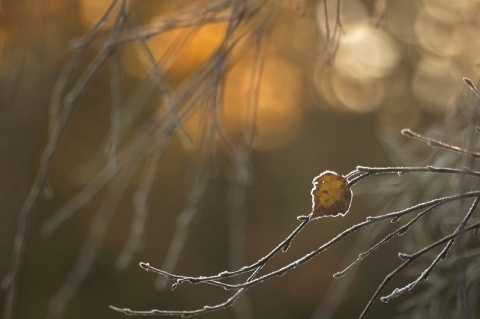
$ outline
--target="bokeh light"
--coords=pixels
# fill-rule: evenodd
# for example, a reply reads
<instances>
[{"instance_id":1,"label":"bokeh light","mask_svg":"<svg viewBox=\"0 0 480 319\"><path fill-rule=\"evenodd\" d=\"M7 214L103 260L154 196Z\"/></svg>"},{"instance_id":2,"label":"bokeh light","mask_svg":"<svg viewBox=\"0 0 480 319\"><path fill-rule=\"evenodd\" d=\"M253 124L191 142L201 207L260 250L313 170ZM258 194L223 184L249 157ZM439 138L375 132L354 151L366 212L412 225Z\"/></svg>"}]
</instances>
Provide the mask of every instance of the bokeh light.
<instances>
[{"instance_id":1,"label":"bokeh light","mask_svg":"<svg viewBox=\"0 0 480 319\"><path fill-rule=\"evenodd\" d=\"M338 46L332 66L320 55L313 72L314 83L318 93L332 107L342 111L369 112L385 107L391 110L391 100L416 98L417 106L428 112L441 113L453 102L463 86L461 79L464 75L476 79L480 75L479 68L475 66L479 60L480 41L477 35L479 7L478 2L465 0L459 1L428 0L420 1L407 0L390 2L380 27L375 27L364 3L355 0L344 4L339 16L344 34L338 38L333 38L332 34L337 22L336 1L323 1L318 4L316 11L317 22L324 48L328 49ZM393 89L399 80L403 82L402 87L411 87L398 96ZM328 10L328 25L326 25L324 7L326 2ZM404 76L400 77L395 75L400 67ZM386 119L387 109L380 118ZM383 124L392 124L390 120Z\"/></svg>"},{"instance_id":2,"label":"bokeh light","mask_svg":"<svg viewBox=\"0 0 480 319\"><path fill-rule=\"evenodd\" d=\"M338 71L351 78L360 81L368 81L386 76L390 74L398 64L400 54L398 48L393 40L387 33L373 27L365 25L361 25L351 30L344 36L340 39L340 46L334 64Z\"/></svg>"},{"instance_id":3,"label":"bokeh light","mask_svg":"<svg viewBox=\"0 0 480 319\"><path fill-rule=\"evenodd\" d=\"M365 5L358 1L353 1L339 13L344 33L338 40L338 47L333 64L333 69L327 72L324 60L318 59L314 72L314 77L317 89L322 96L330 103L342 109L361 113L373 111L380 106L387 93L382 78L388 77L396 68L400 60L400 51L393 37L386 32L371 25ZM337 27L335 1L327 1L329 18L329 33ZM327 26L323 26L324 20L324 5L323 1L317 8L318 24L322 31L325 39ZM332 43L325 45L337 45L332 38Z\"/></svg>"},{"instance_id":4,"label":"bokeh light","mask_svg":"<svg viewBox=\"0 0 480 319\"><path fill-rule=\"evenodd\" d=\"M415 32L419 45L420 45L431 53L436 55L447 56L455 55L462 50L462 44L458 43L454 38L455 30L454 26L447 24L440 20L435 19L426 13L423 12L419 14L415 23Z\"/></svg>"},{"instance_id":5,"label":"bokeh light","mask_svg":"<svg viewBox=\"0 0 480 319\"><path fill-rule=\"evenodd\" d=\"M380 27L374 27L366 2L354 0L342 4L338 13L336 0L318 1L314 8L319 45L308 43L313 40L304 29L313 25L293 14L284 15L272 37L265 41L276 48L269 57L262 82L257 121L256 148L265 150L283 147L294 140L296 128L304 115L304 110L298 110L291 101L300 99L304 88L295 89L291 81L284 83L287 78L300 81L307 75L311 74L317 94L327 103L318 105L343 112L368 113L390 105L390 101L396 94L391 88L397 86L390 82L400 79L394 75L402 64L407 64L410 69L401 79L410 83L404 83L403 87L411 87L411 91L401 97L414 97L420 107L429 112L442 112L458 93L462 75L475 78L478 71L471 68L479 60L477 53L480 47L475 31L478 2L464 0L453 2L440 0L418 1L409 0L389 3ZM157 61L161 61L164 73L174 88L211 57L220 44L225 34L226 23L213 23L203 25L169 30L147 40L148 47ZM240 72L234 66L226 83L227 93L225 97L224 110L230 132L237 134L240 127L239 123L244 119L243 108L235 106L244 103L249 79L248 71L250 66ZM136 41L123 45L122 58L124 68L129 75L138 78L144 78L152 66ZM90 25L98 19L110 2L84 0L80 3L82 24ZM299 61L299 49L303 54L316 48L318 56L313 69ZM164 18L161 14L164 7L150 4L149 23L154 24ZM282 71L267 71L269 63L273 65L280 61ZM440 84L449 86L440 94L435 94L433 89ZM291 6L284 6L285 11L291 10ZM325 21L325 4L328 15ZM332 65L327 62L333 56ZM433 65L439 66L437 70L432 69ZM337 22L338 18L341 22L341 29Z\"/></svg>"},{"instance_id":6,"label":"bokeh light","mask_svg":"<svg viewBox=\"0 0 480 319\"><path fill-rule=\"evenodd\" d=\"M167 74L169 78L181 78L186 76L194 70L203 62L209 58L219 46L224 36L226 23L213 23L204 25L200 27L190 27L171 30L151 38L147 42L150 50L156 61L161 61L162 67L162 71ZM146 57L144 52L140 48L137 43L131 43L123 58L124 63L128 73L137 77L143 78L148 71L152 66L150 62Z\"/></svg>"},{"instance_id":7,"label":"bokeh light","mask_svg":"<svg viewBox=\"0 0 480 319\"><path fill-rule=\"evenodd\" d=\"M275 56L269 56L265 63L259 89L257 109L255 117L244 117L250 96L252 73L253 64L239 64L232 69L229 75L225 92L225 112L226 126L231 130L235 128L236 134L245 126L254 126L255 136L253 147L259 151L269 151L283 147L294 141L300 129L302 121L302 110L299 106L302 94L300 73L291 63Z\"/></svg>"},{"instance_id":8,"label":"bokeh light","mask_svg":"<svg viewBox=\"0 0 480 319\"><path fill-rule=\"evenodd\" d=\"M332 87L340 102L348 108L349 110L362 113L372 111L379 107L385 96L385 84L380 80L374 80L367 82L362 82L342 75L338 73L334 73L332 79Z\"/></svg>"},{"instance_id":9,"label":"bokeh light","mask_svg":"<svg viewBox=\"0 0 480 319\"><path fill-rule=\"evenodd\" d=\"M443 112L454 100L463 86L460 80L464 75L476 79L480 71L474 66L478 55L480 42L474 30L478 29L477 24L479 10L478 4L473 1L461 1L455 2L439 0L422 2L422 10L417 16L414 25L415 36L423 54L416 64L412 82L413 93L425 109L435 112Z\"/></svg>"},{"instance_id":10,"label":"bokeh light","mask_svg":"<svg viewBox=\"0 0 480 319\"><path fill-rule=\"evenodd\" d=\"M341 19L342 26L347 30L353 26L364 24L369 21L369 14L364 4L358 0L353 0L348 2L348 5L342 5L340 8L341 12L337 15L337 0L327 0L318 2L316 9L316 17L318 26L323 35L326 35L327 31L325 17L324 18L325 10L325 3L327 6L328 22L331 33L335 27L337 16Z\"/></svg>"},{"instance_id":11,"label":"bokeh light","mask_svg":"<svg viewBox=\"0 0 480 319\"><path fill-rule=\"evenodd\" d=\"M458 0L454 1L444 0L423 0L422 3L424 8L424 12L433 18L443 22L444 23L450 25L456 24L474 18L478 18L478 15L476 15L477 4L473 1L469 0Z\"/></svg>"},{"instance_id":12,"label":"bokeh light","mask_svg":"<svg viewBox=\"0 0 480 319\"><path fill-rule=\"evenodd\" d=\"M412 83L414 95L422 102L425 107L434 112L441 112L449 105L453 102L462 83L457 80L460 75L453 74L451 66L448 60L440 59L427 56L417 65Z\"/></svg>"}]
</instances>

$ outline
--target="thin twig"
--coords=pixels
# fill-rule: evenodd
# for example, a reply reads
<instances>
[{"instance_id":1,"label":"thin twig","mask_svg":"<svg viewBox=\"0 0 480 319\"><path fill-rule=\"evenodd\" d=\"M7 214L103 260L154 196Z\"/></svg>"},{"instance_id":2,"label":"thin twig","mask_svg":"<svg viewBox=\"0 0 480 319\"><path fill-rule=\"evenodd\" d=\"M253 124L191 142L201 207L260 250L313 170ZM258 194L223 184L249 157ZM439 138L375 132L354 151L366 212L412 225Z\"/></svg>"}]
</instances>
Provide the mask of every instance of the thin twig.
<instances>
[{"instance_id":1,"label":"thin twig","mask_svg":"<svg viewBox=\"0 0 480 319\"><path fill-rule=\"evenodd\" d=\"M116 183L112 183L100 206L96 215L90 225L88 234L82 245L81 249L74 266L71 270L70 273L65 281L50 300L49 305L49 318L62 318L66 307L73 298L79 287L90 271L96 258L100 251L102 242L106 234L107 228L115 213L119 204L119 200L123 195L134 172L134 166L120 174L116 178Z\"/></svg>"},{"instance_id":2,"label":"thin twig","mask_svg":"<svg viewBox=\"0 0 480 319\"><path fill-rule=\"evenodd\" d=\"M123 32L121 36L115 40L116 44L121 43L136 41L139 35L142 39L147 39L161 34L169 30L193 27L201 25L207 25L211 23L215 23L228 21L232 16L224 11L228 6L228 2L222 1L211 6L203 7L198 10L190 10L186 13L178 14L174 17L154 22L153 24L130 31Z\"/></svg>"},{"instance_id":3,"label":"thin twig","mask_svg":"<svg viewBox=\"0 0 480 319\"><path fill-rule=\"evenodd\" d=\"M440 203L444 204L461 199L467 198L476 197L480 196L480 191L471 191L473 192L468 192L455 195L438 198L412 206L403 210L396 212L389 213L381 215L367 217L367 220L372 220L393 219L397 219L401 217L414 211L429 207Z\"/></svg>"},{"instance_id":4,"label":"thin twig","mask_svg":"<svg viewBox=\"0 0 480 319\"><path fill-rule=\"evenodd\" d=\"M212 306L206 305L201 308L193 310L179 310L181 311L173 310L160 310L156 309L144 311L140 310L132 310L128 308L120 308L113 306L109 306L112 310L123 313L127 315L160 315L179 316L183 318L215 311L221 309L230 307L236 300L247 288L244 288L239 290L233 295L224 302L217 304Z\"/></svg>"},{"instance_id":5,"label":"thin twig","mask_svg":"<svg viewBox=\"0 0 480 319\"><path fill-rule=\"evenodd\" d=\"M193 75L190 80L190 84L176 100L175 115L170 111L166 112L152 127L148 129L126 150L119 157L119 161L117 167L106 167L101 171L97 175L89 184L47 220L42 224L42 232L46 234L50 233L67 220L80 209L98 195L98 194L120 169L133 161L139 160L149 155L152 151L150 144L154 140L158 143L157 137L163 138L162 145L167 145L173 133L186 117L188 117L193 112L194 106L198 104L198 100L194 100L202 93L199 89L201 83L210 76L217 65L210 63L205 65ZM238 36L226 49L220 52L223 55L229 54L239 43L246 46L249 42L241 42L242 38ZM87 83L89 78L86 74L92 74L92 67L98 63L93 61L84 75L82 83ZM76 93L81 92L80 87L84 86L77 83L72 91ZM243 36L250 36L247 40L252 40L254 34L244 32ZM78 101L78 96L72 93L70 101ZM45 153L51 156L54 154L50 151ZM54 140L50 140L53 148L56 144L53 145ZM103 55L97 55L97 59ZM260 24L259 28L264 26ZM181 106L182 108L177 110Z\"/></svg>"},{"instance_id":6,"label":"thin twig","mask_svg":"<svg viewBox=\"0 0 480 319\"><path fill-rule=\"evenodd\" d=\"M381 291L392 278L394 277L409 264L417 258L424 255L427 252L442 244L447 243L446 247L442 251L435 259L429 267L413 282L403 288L397 288L390 294L381 298L382 302L387 302L392 298L396 297L407 290L410 291L422 280L426 279L429 274L440 260L445 258L446 254L456 238L466 232L471 230L475 231L480 225L480 223L474 224L466 228L464 227L476 208L480 198L477 196L468 212L453 234L444 237L413 254L409 255L400 253L398 257L407 260L388 275L387 275L365 307L359 318L364 318L366 314L379 295Z\"/></svg>"},{"instance_id":7,"label":"thin twig","mask_svg":"<svg viewBox=\"0 0 480 319\"><path fill-rule=\"evenodd\" d=\"M143 269L157 273L163 276L167 279L172 280L172 279L177 280L176 285L186 282L195 284L204 282L208 282L214 280L219 280L236 276L253 271L263 265L275 255L280 251L284 249L289 246L291 242L310 221L310 218L305 218L300 224L290 235L279 244L271 251L252 265L246 266L234 271L224 271L212 276L208 276L196 277L175 275L153 267L146 263L141 262L140 265Z\"/></svg>"},{"instance_id":8,"label":"thin twig","mask_svg":"<svg viewBox=\"0 0 480 319\"><path fill-rule=\"evenodd\" d=\"M351 268L359 263L371 253L384 244L385 244L396 235L403 235L410 227L414 223L426 214L437 207L443 204L443 202L440 202L426 209L418 214L407 223L384 237L383 239L379 241L368 250L359 254L356 260L353 262L343 270L338 272L333 275L334 278L338 278L344 276Z\"/></svg>"},{"instance_id":9,"label":"thin twig","mask_svg":"<svg viewBox=\"0 0 480 319\"><path fill-rule=\"evenodd\" d=\"M142 241L142 236L145 231L145 227L149 212L149 207L147 201L152 189L154 179L158 166L158 162L162 154L161 150L158 150L146 159L144 170L138 187L135 192L133 197L134 213L129 235L125 245L118 257L116 261L116 265L117 269L125 269L130 262L133 256L137 251L141 245Z\"/></svg>"},{"instance_id":10,"label":"thin twig","mask_svg":"<svg viewBox=\"0 0 480 319\"><path fill-rule=\"evenodd\" d=\"M383 243L387 241L395 235L401 234L407 230L414 222L434 208L454 200L472 197L479 198L480 192L471 192L438 199L416 205L398 212L386 214L374 217L369 217L364 221L353 226L340 233L329 241L315 250L292 262L278 269L257 278L254 278L262 267L284 246L288 246L291 241L303 228L310 220L310 218L304 219L298 228L270 253L253 265L230 272L226 271L214 276L208 276L192 277L176 275L153 267L146 263L140 263L140 266L147 271L152 271L163 276L167 279L172 279L176 280L172 287L174 290L180 283L187 282L193 284L203 283L221 287L228 290L238 290L236 295L240 292L275 276L280 276L289 271L310 260L343 238L369 225L380 221L387 218L397 218L406 214L423 208L427 208L408 223L389 235L382 241L378 244L373 246L373 250ZM183 312L177 311L151 310L147 312L136 312L129 309L122 309L114 307L113 309L131 314L153 314L186 315L196 314L203 309ZM254 271L247 281L239 284L231 284L225 283L221 280L241 274L249 271ZM424 252L429 251L446 240L445 239L429 246ZM221 303L213 307L215 309L223 308L225 303ZM407 261L399 271L409 263L413 257L409 257ZM480 223L467 228L471 230L477 227ZM382 287L391 279L387 276L385 282ZM374 300L378 296L379 290L372 299ZM450 239L458 235L453 234ZM367 304L367 310L371 306Z\"/></svg>"},{"instance_id":11,"label":"thin twig","mask_svg":"<svg viewBox=\"0 0 480 319\"><path fill-rule=\"evenodd\" d=\"M469 87L477 96L478 97L480 97L480 93L479 91L472 81L468 78L464 77L463 79L464 81Z\"/></svg>"},{"instance_id":12,"label":"thin twig","mask_svg":"<svg viewBox=\"0 0 480 319\"><path fill-rule=\"evenodd\" d=\"M480 177L480 172L471 169L467 167L460 169L440 167L433 166L417 167L373 167L357 166L356 170L348 174L348 184L350 187L365 178L372 175L377 174L392 173L396 174L401 175L409 173L420 173L418 172L429 173L452 174Z\"/></svg>"},{"instance_id":13,"label":"thin twig","mask_svg":"<svg viewBox=\"0 0 480 319\"><path fill-rule=\"evenodd\" d=\"M120 110L122 102L122 97L121 68L120 63L119 56L116 50L109 64L110 68L111 87L112 97L112 106L110 114L110 128L109 137L106 149L108 158L109 164L115 166L118 164L118 152L120 140L120 118L121 112Z\"/></svg>"},{"instance_id":14,"label":"thin twig","mask_svg":"<svg viewBox=\"0 0 480 319\"><path fill-rule=\"evenodd\" d=\"M162 267L168 271L173 271L177 264L189 233L192 220L197 215L201 200L207 188L211 175L211 167L210 167L212 152L212 148L214 148L215 139L211 132L211 128L206 128L209 132L205 138L204 142L200 148L201 150L200 158L196 167L193 179L189 184L191 185L189 194L184 207L176 219L176 227L165 257ZM158 277L155 282L155 286L159 289L164 289L166 285L163 277Z\"/></svg>"},{"instance_id":15,"label":"thin twig","mask_svg":"<svg viewBox=\"0 0 480 319\"><path fill-rule=\"evenodd\" d=\"M419 140L423 142L432 147L439 148L467 155L475 159L480 158L480 153L478 152L472 151L442 142L429 137L424 136L414 132L408 129L404 129L400 132L405 136Z\"/></svg>"},{"instance_id":16,"label":"thin twig","mask_svg":"<svg viewBox=\"0 0 480 319\"><path fill-rule=\"evenodd\" d=\"M359 319L364 318L367 312L368 312L372 305L388 282L419 256L431 250L436 247L449 241L450 240L470 231L476 231L480 226L480 222L465 228L461 231L457 233L447 236L423 249L415 254L416 256L412 255L403 263L393 271L387 275L379 286L374 294L367 304L363 311L359 317Z\"/></svg>"},{"instance_id":17,"label":"thin twig","mask_svg":"<svg viewBox=\"0 0 480 319\"><path fill-rule=\"evenodd\" d=\"M50 110L54 121L53 127L51 133L41 157L39 169L23 205L19 213L19 217L13 246L11 262L9 271L3 279L1 284L2 288L6 290L6 296L4 310L5 319L10 319L13 315L13 310L17 292L17 282L18 272L22 264L26 241L25 239L29 226L32 209L43 189L47 183L47 177L50 170L53 157L57 149L58 144L77 104L79 98L72 92L78 93L79 86L75 86L78 92L72 91L70 97L57 122L55 114L59 112L59 108L54 95ZM64 77L60 78L56 85L54 94L60 94L67 82L69 75L71 75L84 51L81 51L67 66L64 70ZM108 10L100 19L89 34L90 36L86 38L91 40L96 33L98 26L107 18L117 1L113 0ZM84 84L88 83L87 77L84 77Z\"/></svg>"},{"instance_id":18,"label":"thin twig","mask_svg":"<svg viewBox=\"0 0 480 319\"><path fill-rule=\"evenodd\" d=\"M144 38L140 36L137 32L137 40L136 42L140 48L142 52L146 57L151 67L151 73L150 73L154 83L164 100L168 110L170 112L175 116L176 115L175 104L175 100L171 90L160 67L155 60L153 54L147 44ZM186 143L190 143L191 139L185 129L181 123L178 128L178 133L182 141L186 141ZM179 120L178 115L175 120ZM137 30L134 29L135 33Z\"/></svg>"},{"instance_id":19,"label":"thin twig","mask_svg":"<svg viewBox=\"0 0 480 319\"><path fill-rule=\"evenodd\" d=\"M388 6L389 5L388 0L376 0L375 3L375 10L373 19L373 23L375 27L379 27L380 24L384 17L387 10Z\"/></svg>"}]
</instances>

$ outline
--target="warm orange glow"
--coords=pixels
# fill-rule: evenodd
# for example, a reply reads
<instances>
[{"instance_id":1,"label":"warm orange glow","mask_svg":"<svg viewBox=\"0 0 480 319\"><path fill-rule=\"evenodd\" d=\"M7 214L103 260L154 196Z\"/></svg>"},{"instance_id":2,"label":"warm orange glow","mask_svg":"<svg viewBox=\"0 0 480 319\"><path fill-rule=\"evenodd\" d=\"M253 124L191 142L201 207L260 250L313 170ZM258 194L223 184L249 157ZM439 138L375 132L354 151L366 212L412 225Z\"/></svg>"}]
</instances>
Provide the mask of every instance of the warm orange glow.
<instances>
[{"instance_id":1,"label":"warm orange glow","mask_svg":"<svg viewBox=\"0 0 480 319\"><path fill-rule=\"evenodd\" d=\"M253 104L248 104L253 97L251 93L252 88L251 84L253 67L250 59L243 59L234 65L226 78L223 105L219 105L217 111L223 127L230 138L246 133L245 138L253 131L254 136L253 143L253 148L259 151L269 151L281 148L294 141L298 134L302 123L302 111L299 105L302 92L300 72L296 66L275 56L271 56L266 59L258 94L258 103L255 109ZM192 113L190 117L185 120L184 126L194 143L202 131L206 128L204 123L206 119L202 113L203 109L197 108L197 112Z\"/></svg>"},{"instance_id":2,"label":"warm orange glow","mask_svg":"<svg viewBox=\"0 0 480 319\"><path fill-rule=\"evenodd\" d=\"M148 46L156 61L162 60L163 72L168 72L170 77L182 77L191 72L210 57L220 45L225 33L226 23L216 23L205 25L201 27L194 27L171 30L147 40ZM151 64L146 57L144 52L137 46L131 47L125 52L124 59L125 66L129 74L139 77L143 77L147 71L151 68ZM167 57L165 55L169 52Z\"/></svg>"},{"instance_id":3,"label":"warm orange glow","mask_svg":"<svg viewBox=\"0 0 480 319\"><path fill-rule=\"evenodd\" d=\"M110 0L80 0L79 6L80 12L81 23L85 26L90 27L96 23L102 16L110 5L112 1ZM110 26L113 20L111 18L105 23L104 27ZM114 12L118 12L118 4L117 7Z\"/></svg>"},{"instance_id":4,"label":"warm orange glow","mask_svg":"<svg viewBox=\"0 0 480 319\"><path fill-rule=\"evenodd\" d=\"M388 107L392 100L399 101L407 98L418 101L418 105L429 110L442 111L458 92L462 75L476 79L480 71L474 64L479 62L480 43L477 32L478 1L464 0L455 1L443 0L416 1L410 0L389 2L382 24L378 28L373 25L370 11L361 0L343 2L337 15L337 0L325 0L312 7L316 16L317 38L312 40L305 28L312 28L311 20L290 15L271 33L270 46L285 53L284 60L277 57L267 59L259 97L255 146L259 150L281 147L293 139L301 122L302 114L296 105L302 90L299 83L303 72L311 74L317 91L325 103L316 103L342 111L365 113ZM212 56L224 39L226 23L215 23L201 26L166 31L147 40L147 45L173 88ZM238 134L242 128L249 86L251 81L251 64L244 61L239 63L230 59L233 65L226 82L225 103L223 107L228 131L232 134ZM128 74L142 78L148 73L152 66L139 45L135 41L122 45L121 55L124 68ZM111 1L81 0L82 19L91 25L98 19ZM319 56L314 68L293 64L295 54L300 57L305 51ZM333 38L335 30L339 31L336 18L340 18L344 32L337 38ZM326 64L326 56L334 52L337 40L339 45L331 65ZM402 81L402 93L394 92L398 81ZM398 78L397 73L404 66L407 76ZM307 45L320 40L316 51ZM141 25L155 24L155 19L165 19L164 15ZM328 9L328 25L325 20L325 3ZM410 45L408 50L402 50L406 44ZM159 13L149 12L150 17Z\"/></svg>"},{"instance_id":5,"label":"warm orange glow","mask_svg":"<svg viewBox=\"0 0 480 319\"><path fill-rule=\"evenodd\" d=\"M259 93L258 106L256 112L256 133L253 147L261 152L280 148L294 140L298 133L302 122L302 116L299 102L301 95L301 81L298 69L284 60L270 56L266 60ZM251 77L251 65L244 65L238 64L229 75L225 95L225 113L226 125L230 130L234 128L237 132L244 125L254 125L251 117L245 118L246 106L248 99Z\"/></svg>"},{"instance_id":6,"label":"warm orange glow","mask_svg":"<svg viewBox=\"0 0 480 319\"><path fill-rule=\"evenodd\" d=\"M5 37L6 37L5 33L1 28L0 30L0 67L2 66L3 62L3 58L5 47Z\"/></svg>"}]
</instances>

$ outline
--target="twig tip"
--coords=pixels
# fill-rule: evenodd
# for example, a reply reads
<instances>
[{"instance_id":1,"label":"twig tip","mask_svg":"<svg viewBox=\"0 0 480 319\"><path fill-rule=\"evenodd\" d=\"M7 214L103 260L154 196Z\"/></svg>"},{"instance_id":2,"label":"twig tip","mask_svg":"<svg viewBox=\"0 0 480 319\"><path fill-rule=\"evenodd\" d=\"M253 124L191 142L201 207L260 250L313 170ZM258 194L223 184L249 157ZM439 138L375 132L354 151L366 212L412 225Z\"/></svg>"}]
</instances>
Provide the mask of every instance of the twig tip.
<instances>
[{"instance_id":1,"label":"twig tip","mask_svg":"<svg viewBox=\"0 0 480 319\"><path fill-rule=\"evenodd\" d=\"M474 84L469 78L465 77L463 77L463 80L475 94L479 97L480 97L480 93L479 91Z\"/></svg>"},{"instance_id":2,"label":"twig tip","mask_svg":"<svg viewBox=\"0 0 480 319\"><path fill-rule=\"evenodd\" d=\"M412 137L414 136L413 132L409 129L402 129L401 132L401 134L408 137Z\"/></svg>"}]
</instances>

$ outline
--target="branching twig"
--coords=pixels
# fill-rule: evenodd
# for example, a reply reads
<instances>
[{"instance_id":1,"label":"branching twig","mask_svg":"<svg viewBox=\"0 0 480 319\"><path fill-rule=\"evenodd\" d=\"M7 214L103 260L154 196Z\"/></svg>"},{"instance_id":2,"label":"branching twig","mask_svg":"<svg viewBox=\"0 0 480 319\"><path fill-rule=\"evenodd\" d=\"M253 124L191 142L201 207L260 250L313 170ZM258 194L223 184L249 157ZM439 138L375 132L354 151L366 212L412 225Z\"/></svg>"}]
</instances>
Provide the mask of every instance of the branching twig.
<instances>
[{"instance_id":1,"label":"branching twig","mask_svg":"<svg viewBox=\"0 0 480 319\"><path fill-rule=\"evenodd\" d=\"M105 61L111 51L104 50L97 57L91 65L84 73L67 97L59 119L57 120L56 115L60 110L59 97L69 78L78 64L82 56L85 52L85 49L81 49L77 54L66 66L54 87L53 98L50 110L53 122L51 133L40 160L40 165L36 176L31 188L19 213L19 218L14 241L11 263L9 271L2 281L2 288L7 290L4 312L6 319L13 317L13 307L16 296L18 272L21 266L25 247L26 235L28 230L30 217L33 208L37 200L47 183L47 177L50 170L52 161L61 137L78 103L79 97L94 75ZM93 27L84 39L89 44L97 32L100 25L108 18L118 1L113 0L111 4L105 13Z\"/></svg>"},{"instance_id":2,"label":"branching twig","mask_svg":"<svg viewBox=\"0 0 480 319\"><path fill-rule=\"evenodd\" d=\"M450 242L449 247L455 238L465 232L477 229L480 223L463 228L477 205L480 191L474 191L435 199L395 212L381 215L367 217L366 220L348 228L315 250L280 268L258 277L258 272L276 253L290 245L292 241L311 220L311 215L305 216L300 216L301 223L290 235L268 254L255 263L235 271L225 271L213 276L203 276L193 277L176 275L153 267L146 263L140 263L141 267L148 271L152 271L176 282L172 285L172 289L185 282L193 284L202 283L222 287L227 290L237 290L234 296L219 304L195 310L181 311L158 310L142 311L136 311L126 308L110 307L113 309L128 314L153 314L187 316L202 313L207 310L224 308L230 305L245 290L276 276L280 276L289 271L309 261L342 239L367 226L388 219L395 221L407 214L423 209L423 211L418 214L407 223L385 237L364 253L360 254L357 260L343 271L336 273L333 277L339 277L373 251L397 235L401 235L407 231L409 227L425 215L440 206L450 202L475 197L474 204L465 218L459 226L454 234L447 236L425 248L413 255L400 255L408 260L386 277L384 281L369 302L360 317L363 317L376 299L385 285L414 259L421 255L446 242ZM362 175L353 172L347 176L357 179L361 176L383 173L395 173L400 174L418 172L457 173L478 176L478 173L468 170L459 170L435 167L391 168L373 168L359 167L358 172L367 172ZM242 283L232 284L224 282L225 279L243 274L248 272L253 272L247 281ZM431 272L440 259L445 257L446 249L428 269L425 273ZM425 275L420 278L425 280Z\"/></svg>"},{"instance_id":3,"label":"branching twig","mask_svg":"<svg viewBox=\"0 0 480 319\"><path fill-rule=\"evenodd\" d=\"M181 283L187 282L193 284L203 283L222 287L228 290L238 290L236 296L240 292L275 276L280 276L302 264L307 262L343 238L369 225L382 220L394 218L398 220L399 217L417 210L427 208L408 223L394 232L390 234L377 244L372 247L371 251L375 250L380 245L386 242L394 236L403 233L416 221L421 217L435 208L452 201L472 197L479 198L480 192L472 192L465 194L461 194L437 199L423 203L414 206L397 212L371 217L345 230L317 249L294 261L276 270L257 278L253 278L262 267L278 252L284 247L288 247L295 236L312 220L308 217L279 245L267 255L254 264L240 269L236 271L226 271L213 276L206 276L192 277L176 275L156 268L151 266L147 263L140 263L140 266L147 271L152 271L163 276L167 279L173 279L177 281L171 286L173 290ZM231 284L223 282L224 279L242 274L253 270L252 279L240 284ZM191 311L185 312L157 310L155 314L185 315L192 314ZM422 252L425 252L432 249L443 242L435 243ZM214 306L214 309L223 308L225 303ZM114 307L113 309L124 312L128 310ZM134 314L137 312L128 309L129 314ZM469 230L476 228L477 224L469 228ZM366 257L366 254L360 257Z\"/></svg>"},{"instance_id":4,"label":"branching twig","mask_svg":"<svg viewBox=\"0 0 480 319\"><path fill-rule=\"evenodd\" d=\"M371 253L382 245L385 244L396 235L403 235L410 227L414 223L419 219L432 210L439 206L443 204L443 202L441 202L431 206L418 214L407 223L388 235L378 242L368 250L359 254L357 259L343 270L338 272L334 274L334 278L338 278L344 276L348 270L349 270L360 262L365 258ZM393 220L391 221L398 221L398 218Z\"/></svg>"},{"instance_id":5,"label":"branching twig","mask_svg":"<svg viewBox=\"0 0 480 319\"><path fill-rule=\"evenodd\" d=\"M475 231L480 227L480 223L476 223L468 227L464 228L460 224L453 234L446 236L434 243L426 247L414 254L409 255L403 254L399 254L399 257L406 260L396 269L386 276L384 280L377 289L360 316L360 318L363 318L379 295L381 291L389 281L404 269L410 263L420 256L442 244L447 243L446 247L442 251L427 269L423 272L419 278L405 287L401 289L396 288L390 295L381 298L382 302L386 302L392 298L397 296L407 290L410 291L418 284L420 280L425 279L438 262L442 259L446 257L446 254L454 240L459 236L469 231ZM466 222L472 214L478 203L479 197L476 197L474 202L471 208L463 220Z\"/></svg>"}]
</instances>

